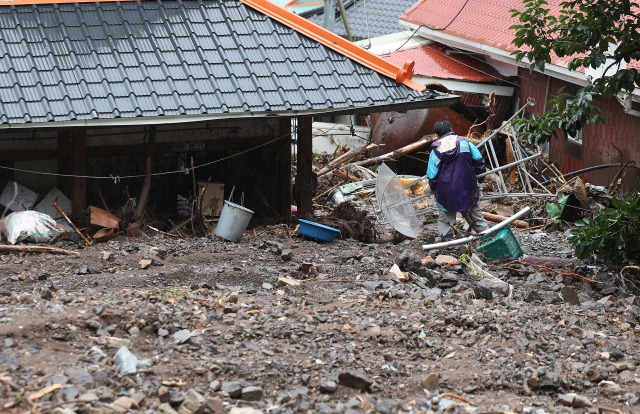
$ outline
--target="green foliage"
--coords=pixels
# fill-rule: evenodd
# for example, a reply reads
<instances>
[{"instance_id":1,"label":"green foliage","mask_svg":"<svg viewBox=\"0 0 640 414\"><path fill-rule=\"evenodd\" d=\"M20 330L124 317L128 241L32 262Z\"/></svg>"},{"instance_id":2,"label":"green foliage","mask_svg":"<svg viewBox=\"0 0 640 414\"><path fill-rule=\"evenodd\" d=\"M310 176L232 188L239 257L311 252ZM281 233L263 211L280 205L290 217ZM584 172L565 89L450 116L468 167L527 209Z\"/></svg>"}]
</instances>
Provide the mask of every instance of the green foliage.
<instances>
[{"instance_id":1,"label":"green foliage","mask_svg":"<svg viewBox=\"0 0 640 414\"><path fill-rule=\"evenodd\" d=\"M608 264L623 266L640 264L640 179L637 179L635 184L636 190L625 195L623 200L619 200L614 197L612 203L613 207L606 210L593 219L586 218L581 221L575 223L579 228L571 230L572 235L569 241L575 248L577 258L586 259L593 254Z\"/></svg>"},{"instance_id":2,"label":"green foliage","mask_svg":"<svg viewBox=\"0 0 640 414\"><path fill-rule=\"evenodd\" d=\"M512 42L519 50L513 51L517 61L525 60L531 63L530 70L538 69L543 72L546 64L551 64L552 58L572 57L567 68L573 71L583 68L617 68L622 61L628 63L633 59L640 59L640 20L637 16L638 4L628 0L573 0L560 3L561 11L553 16L546 0L523 0L524 11L512 10L512 17L519 18L519 24L510 27L517 32ZM557 97L548 102L553 108L542 115L514 121L523 136L531 142L545 142L557 135L557 130L565 131L573 136L587 124L597 124L606 122L606 116L594 104L600 97L611 98L623 91L630 93L640 85L640 72L634 68L614 71L604 71L605 76L593 79L592 83L578 90L570 106L565 104L568 95L562 91Z\"/></svg>"}]
</instances>

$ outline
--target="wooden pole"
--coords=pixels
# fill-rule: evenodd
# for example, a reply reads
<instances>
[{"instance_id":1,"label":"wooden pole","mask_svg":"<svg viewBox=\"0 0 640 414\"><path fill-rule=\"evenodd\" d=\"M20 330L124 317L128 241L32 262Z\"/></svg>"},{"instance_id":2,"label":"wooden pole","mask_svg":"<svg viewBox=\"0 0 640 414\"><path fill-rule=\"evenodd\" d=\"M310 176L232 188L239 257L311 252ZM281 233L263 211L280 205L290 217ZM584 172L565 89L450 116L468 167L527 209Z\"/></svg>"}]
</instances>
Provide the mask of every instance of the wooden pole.
<instances>
[{"instance_id":1,"label":"wooden pole","mask_svg":"<svg viewBox=\"0 0 640 414\"><path fill-rule=\"evenodd\" d=\"M142 189L137 204L135 213L136 219L139 224L142 220L147 203L151 185L151 179L153 156L153 148L155 144L156 134L156 127L152 126L149 133L149 140L147 146L147 152L145 166L145 176Z\"/></svg>"},{"instance_id":2,"label":"wooden pole","mask_svg":"<svg viewBox=\"0 0 640 414\"><path fill-rule=\"evenodd\" d=\"M338 157L330 162L324 167L317 172L318 177L322 176L330 172L341 165L353 159L369 150L374 148L378 146L377 144L371 144L355 149L351 150L339 157Z\"/></svg>"},{"instance_id":3,"label":"wooden pole","mask_svg":"<svg viewBox=\"0 0 640 414\"><path fill-rule=\"evenodd\" d=\"M298 210L298 217L313 213L312 199L316 189L308 188L303 188L303 183L308 185L311 178L313 153L312 148L312 116L298 117L297 149L298 147L297 174L301 177L296 177L297 206Z\"/></svg>"},{"instance_id":4,"label":"wooden pole","mask_svg":"<svg viewBox=\"0 0 640 414\"><path fill-rule=\"evenodd\" d=\"M39 253L62 254L68 255L71 254L80 256L80 253L74 251L61 249L53 247L47 246L30 246L0 245L0 252L13 253L19 252L24 253Z\"/></svg>"},{"instance_id":5,"label":"wooden pole","mask_svg":"<svg viewBox=\"0 0 640 414\"><path fill-rule=\"evenodd\" d=\"M57 203L58 202L54 202L53 205L56 209L80 237L90 246L92 245L92 244L75 225L67 216Z\"/></svg>"},{"instance_id":6,"label":"wooden pole","mask_svg":"<svg viewBox=\"0 0 640 414\"><path fill-rule=\"evenodd\" d=\"M360 166L364 167L373 165L381 162L393 160L397 159L406 154L410 153L427 146L435 142L438 138L434 136L429 136L418 141L399 149L380 156L349 164L339 168L340 169L345 169L349 168L353 166Z\"/></svg>"},{"instance_id":7,"label":"wooden pole","mask_svg":"<svg viewBox=\"0 0 640 414\"><path fill-rule=\"evenodd\" d=\"M483 217L487 220L494 222L501 222L508 219L508 217L500 216L485 212L482 212ZM517 220L513 222L513 224L520 228L527 228L530 226L525 221Z\"/></svg>"}]
</instances>

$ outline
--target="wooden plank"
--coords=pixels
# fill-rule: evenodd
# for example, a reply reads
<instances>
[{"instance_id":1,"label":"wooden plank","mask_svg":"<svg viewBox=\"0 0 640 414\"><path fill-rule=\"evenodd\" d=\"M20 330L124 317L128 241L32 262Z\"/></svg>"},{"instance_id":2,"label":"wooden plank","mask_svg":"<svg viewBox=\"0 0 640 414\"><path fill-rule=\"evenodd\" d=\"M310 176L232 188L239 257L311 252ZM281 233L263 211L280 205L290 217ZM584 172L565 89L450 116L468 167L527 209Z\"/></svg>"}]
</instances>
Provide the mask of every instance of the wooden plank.
<instances>
[{"instance_id":1,"label":"wooden plank","mask_svg":"<svg viewBox=\"0 0 640 414\"><path fill-rule=\"evenodd\" d=\"M282 118L280 121L278 136L283 137L281 150L278 153L277 169L278 205L277 209L284 221L289 223L291 215L291 203L292 199L291 182L291 118Z\"/></svg>"},{"instance_id":2,"label":"wooden plank","mask_svg":"<svg viewBox=\"0 0 640 414\"><path fill-rule=\"evenodd\" d=\"M309 116L298 117L297 146L297 174L308 176L312 171L312 160L313 156L312 149L312 124L313 118ZM298 188L298 184L296 184L297 201L298 215L301 216L313 213L313 208L312 199L314 194L314 190Z\"/></svg>"},{"instance_id":3,"label":"wooden plank","mask_svg":"<svg viewBox=\"0 0 640 414\"><path fill-rule=\"evenodd\" d=\"M86 131L81 131L82 136L76 135L73 139L73 175L78 176L83 176L87 175L87 160ZM72 216L76 217L80 217L83 209L85 209L87 205L87 179L80 177L72 177L72 184L71 198L72 202Z\"/></svg>"}]
</instances>

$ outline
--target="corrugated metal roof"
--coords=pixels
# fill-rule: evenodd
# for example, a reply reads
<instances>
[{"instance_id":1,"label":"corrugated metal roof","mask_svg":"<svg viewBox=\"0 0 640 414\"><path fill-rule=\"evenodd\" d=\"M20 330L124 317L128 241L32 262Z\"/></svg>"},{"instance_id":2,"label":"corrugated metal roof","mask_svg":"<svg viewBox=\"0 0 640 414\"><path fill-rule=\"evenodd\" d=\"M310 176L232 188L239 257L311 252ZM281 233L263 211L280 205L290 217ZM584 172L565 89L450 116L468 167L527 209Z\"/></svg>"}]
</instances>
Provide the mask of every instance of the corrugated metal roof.
<instances>
[{"instance_id":1,"label":"corrugated metal roof","mask_svg":"<svg viewBox=\"0 0 640 414\"><path fill-rule=\"evenodd\" d=\"M439 28L443 27L456 18L442 33L448 34L490 46L509 51L514 51L518 49L511 43L516 31L508 29L512 26L520 23L517 17L512 19L511 9L524 10L522 0L459 0L420 0L401 16L402 20L418 25L425 25L431 28ZM567 56L560 58L553 53L551 63L565 68L575 56ZM560 5L563 0L548 0L548 7L552 15L559 16L562 9ZM632 61L628 67L640 67L640 63ZM584 73L584 67L577 70Z\"/></svg>"},{"instance_id":2,"label":"corrugated metal roof","mask_svg":"<svg viewBox=\"0 0 640 414\"><path fill-rule=\"evenodd\" d=\"M373 38L398 32L403 30L399 23L399 19L402 14L415 4L415 0L343 0L346 10L348 20L354 37L361 39ZM342 19L337 13L336 16L334 32L341 36L347 36ZM324 9L321 7L317 9L319 13L307 18L311 21L322 26L324 21ZM304 17L306 13L300 13Z\"/></svg>"},{"instance_id":3,"label":"corrugated metal roof","mask_svg":"<svg viewBox=\"0 0 640 414\"><path fill-rule=\"evenodd\" d=\"M392 52L388 57L383 57L396 65L400 65L412 58L415 62L414 73L419 75L444 79L455 79L466 80L476 82L492 82L504 78L492 66L464 54L458 53L450 57L448 53L455 52L451 48L435 43L428 45Z\"/></svg>"},{"instance_id":4,"label":"corrugated metal roof","mask_svg":"<svg viewBox=\"0 0 640 414\"><path fill-rule=\"evenodd\" d=\"M29 122L39 122L140 117L279 111L378 106L418 101L431 97L429 92L417 92L355 62L238 1L210 0L182 1L168 1L75 3L0 7L0 123L19 124Z\"/></svg>"}]
</instances>

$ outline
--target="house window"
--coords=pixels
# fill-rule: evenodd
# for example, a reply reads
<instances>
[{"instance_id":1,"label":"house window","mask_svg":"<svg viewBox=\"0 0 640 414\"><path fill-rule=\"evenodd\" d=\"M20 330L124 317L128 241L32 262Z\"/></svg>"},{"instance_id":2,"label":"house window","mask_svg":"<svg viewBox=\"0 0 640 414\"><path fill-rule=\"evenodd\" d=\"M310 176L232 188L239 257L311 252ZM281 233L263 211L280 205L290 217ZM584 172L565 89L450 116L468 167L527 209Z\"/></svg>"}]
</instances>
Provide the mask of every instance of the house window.
<instances>
[{"instance_id":1,"label":"house window","mask_svg":"<svg viewBox=\"0 0 640 414\"><path fill-rule=\"evenodd\" d=\"M567 139L571 142L581 145L583 144L583 129L580 130L575 133L575 136L570 135L567 131L566 135ZM573 101L568 99L567 101L566 99L566 106L570 106Z\"/></svg>"}]
</instances>

